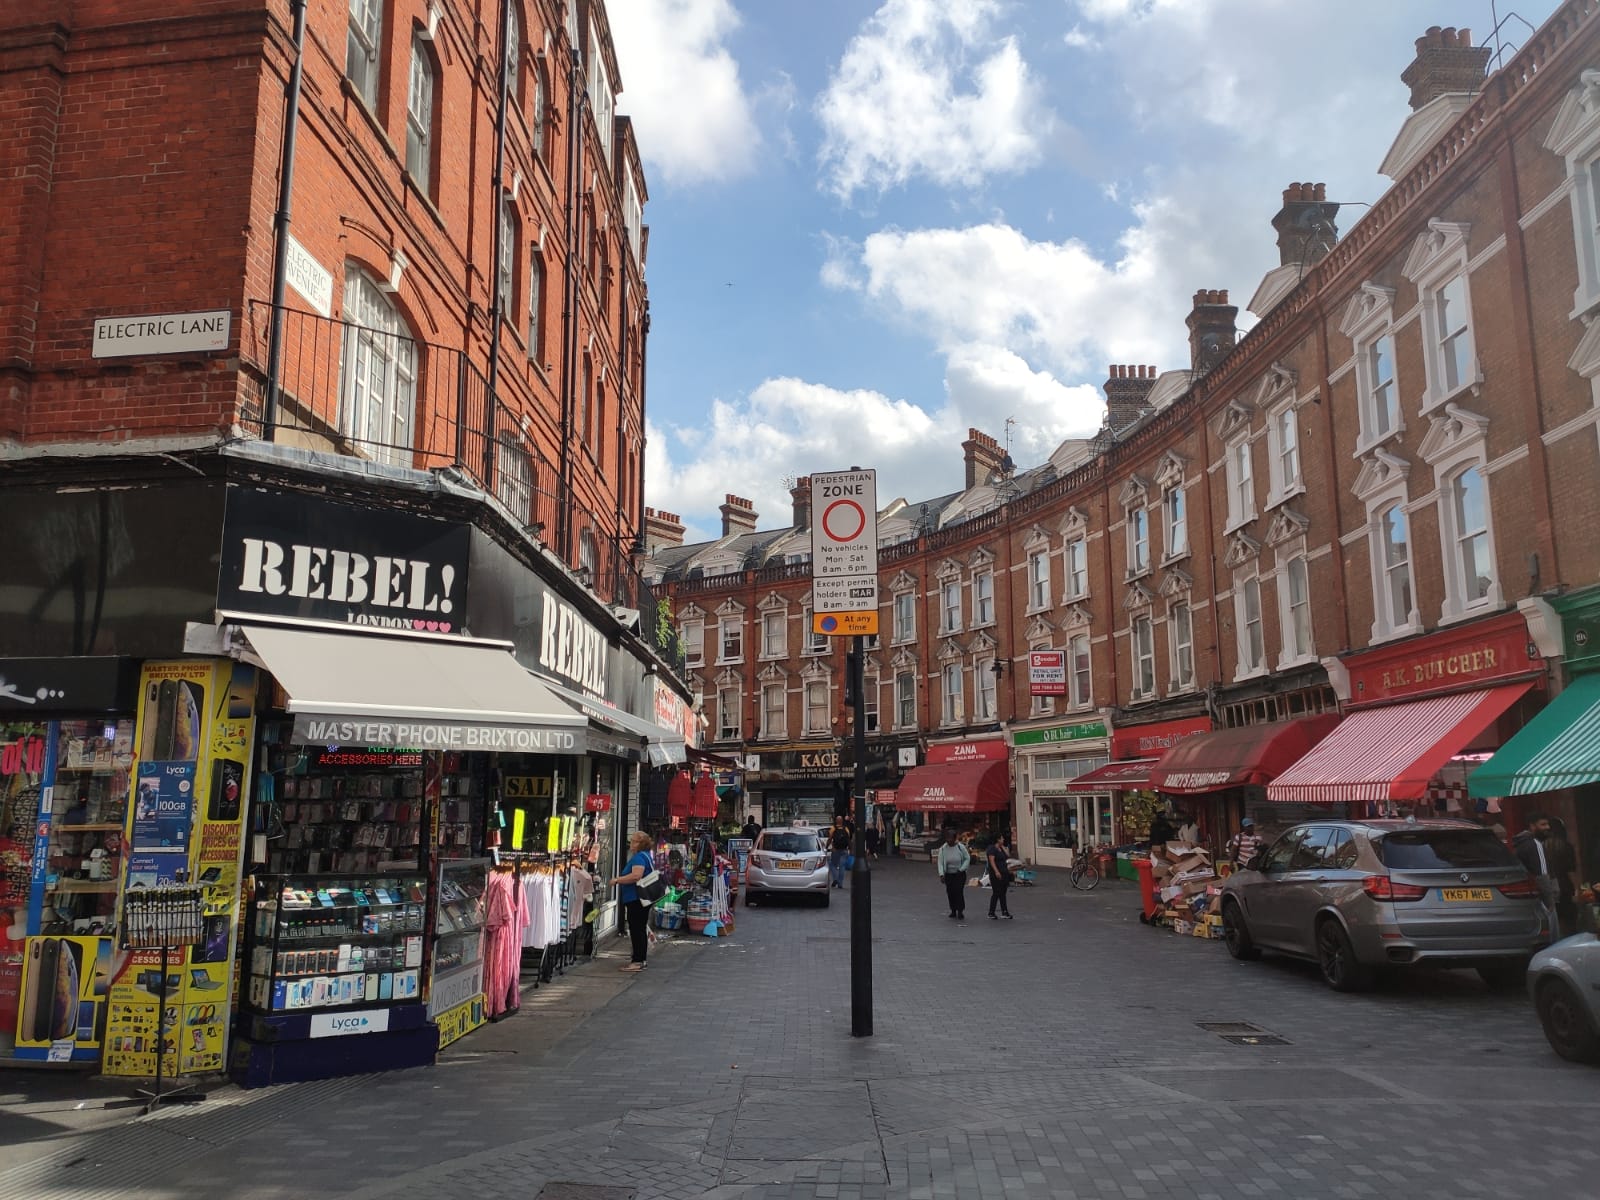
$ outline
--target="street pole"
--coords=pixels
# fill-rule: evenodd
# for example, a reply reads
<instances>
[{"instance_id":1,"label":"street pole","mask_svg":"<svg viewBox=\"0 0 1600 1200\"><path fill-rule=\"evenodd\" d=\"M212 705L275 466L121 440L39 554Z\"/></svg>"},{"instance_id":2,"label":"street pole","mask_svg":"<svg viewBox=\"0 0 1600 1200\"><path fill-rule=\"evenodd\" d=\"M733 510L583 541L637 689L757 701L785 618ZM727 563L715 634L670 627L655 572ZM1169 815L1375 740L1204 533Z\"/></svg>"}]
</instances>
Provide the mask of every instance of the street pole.
<instances>
[{"instance_id":1,"label":"street pole","mask_svg":"<svg viewBox=\"0 0 1600 1200\"><path fill-rule=\"evenodd\" d=\"M855 634L848 657L849 691L854 700L853 738L855 757L853 787L855 834L853 851L854 863L851 873L851 986L852 1037L869 1037L873 1035L871 957L871 873L866 850L866 734L864 692L865 636Z\"/></svg>"}]
</instances>

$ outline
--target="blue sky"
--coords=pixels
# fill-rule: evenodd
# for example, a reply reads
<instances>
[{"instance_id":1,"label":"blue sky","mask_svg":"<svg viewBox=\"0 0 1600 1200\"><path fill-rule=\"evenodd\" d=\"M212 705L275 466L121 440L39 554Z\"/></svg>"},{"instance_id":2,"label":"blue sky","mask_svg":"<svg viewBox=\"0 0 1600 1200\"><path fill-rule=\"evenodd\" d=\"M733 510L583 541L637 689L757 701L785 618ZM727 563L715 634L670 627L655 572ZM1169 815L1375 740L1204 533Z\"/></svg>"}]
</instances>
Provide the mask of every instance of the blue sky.
<instances>
[{"instance_id":1,"label":"blue sky","mask_svg":"<svg viewBox=\"0 0 1600 1200\"><path fill-rule=\"evenodd\" d=\"M952 491L962 484L961 442L969 425L1006 437L1020 466L1040 463L1062 439L1098 427L1107 364L1188 365L1183 319L1197 288L1227 288L1242 310L1277 255L1269 222L1290 182L1326 182L1331 200L1374 202L1390 183L1376 172L1410 108L1399 77L1428 25L1468 26L1479 43L1492 36L1491 0L888 0L607 0L624 83L618 109L634 118L649 177L648 503L683 515L692 541L716 535L725 492L753 498L765 528L788 522L787 476L858 465L878 467L880 501ZM1503 42L1520 46L1558 0L1499 0ZM1342 209L1341 232L1364 210Z\"/></svg>"}]
</instances>

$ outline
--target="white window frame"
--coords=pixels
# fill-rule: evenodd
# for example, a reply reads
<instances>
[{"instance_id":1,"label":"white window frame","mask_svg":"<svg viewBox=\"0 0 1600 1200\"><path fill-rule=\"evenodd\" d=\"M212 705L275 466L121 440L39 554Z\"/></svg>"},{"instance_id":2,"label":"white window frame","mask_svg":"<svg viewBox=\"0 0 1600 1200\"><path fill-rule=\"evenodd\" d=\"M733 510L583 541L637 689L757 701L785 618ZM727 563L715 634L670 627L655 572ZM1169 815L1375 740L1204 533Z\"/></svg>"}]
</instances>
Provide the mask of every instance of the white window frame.
<instances>
[{"instance_id":1,"label":"white window frame","mask_svg":"<svg viewBox=\"0 0 1600 1200\"><path fill-rule=\"evenodd\" d=\"M548 114L549 92L546 73L543 63L536 58L531 74L533 91L530 106L530 132L533 151L536 157L543 158L545 150L545 136Z\"/></svg>"},{"instance_id":2,"label":"white window frame","mask_svg":"<svg viewBox=\"0 0 1600 1200\"><path fill-rule=\"evenodd\" d=\"M1031 715L1040 716L1053 714L1055 706L1055 697L1044 695L1033 695L1031 699ZM1048 640L1030 644L1029 648L1030 652L1047 652L1054 648Z\"/></svg>"},{"instance_id":3,"label":"white window frame","mask_svg":"<svg viewBox=\"0 0 1600 1200\"><path fill-rule=\"evenodd\" d=\"M435 78L432 58L421 36L413 36L408 78L406 119L407 127L406 154L406 169L424 194L431 196L434 100Z\"/></svg>"},{"instance_id":4,"label":"white window frame","mask_svg":"<svg viewBox=\"0 0 1600 1200\"><path fill-rule=\"evenodd\" d=\"M1193 620L1193 608L1188 596L1169 601L1166 621L1168 633L1169 655L1169 690L1175 693L1189 690L1195 687L1197 678L1194 649Z\"/></svg>"},{"instance_id":5,"label":"white window frame","mask_svg":"<svg viewBox=\"0 0 1600 1200\"><path fill-rule=\"evenodd\" d=\"M519 437L509 431L503 431L496 439L496 492L498 499L519 523L526 527L532 520L532 505L534 486L532 462Z\"/></svg>"},{"instance_id":6,"label":"white window frame","mask_svg":"<svg viewBox=\"0 0 1600 1200\"><path fill-rule=\"evenodd\" d=\"M685 662L687 667L696 667L704 664L704 621L686 621L681 626L681 636L685 653Z\"/></svg>"},{"instance_id":7,"label":"white window frame","mask_svg":"<svg viewBox=\"0 0 1600 1200\"><path fill-rule=\"evenodd\" d=\"M1269 492L1267 507L1272 508L1306 491L1303 466L1300 456L1301 443L1296 400L1291 393L1281 404L1267 411L1267 436L1269 460Z\"/></svg>"},{"instance_id":8,"label":"white window frame","mask_svg":"<svg viewBox=\"0 0 1600 1200\"><path fill-rule=\"evenodd\" d=\"M734 686L726 686L718 688L718 741L734 740L740 737L742 728L741 715L742 703L740 690Z\"/></svg>"},{"instance_id":9,"label":"white window frame","mask_svg":"<svg viewBox=\"0 0 1600 1200\"><path fill-rule=\"evenodd\" d=\"M1176 561L1188 556L1190 552L1189 540L1187 534L1187 502L1185 489L1181 484L1166 489L1162 497L1164 563Z\"/></svg>"},{"instance_id":10,"label":"white window frame","mask_svg":"<svg viewBox=\"0 0 1600 1200\"><path fill-rule=\"evenodd\" d=\"M785 684L778 682L769 682L762 685L762 714L761 735L766 739L787 737L787 690Z\"/></svg>"},{"instance_id":11,"label":"white window frame","mask_svg":"<svg viewBox=\"0 0 1600 1200\"><path fill-rule=\"evenodd\" d=\"M1072 709L1079 710L1091 707L1093 703L1093 656L1092 639L1088 633L1078 633L1068 639L1066 663L1068 682L1068 703Z\"/></svg>"},{"instance_id":12,"label":"white window frame","mask_svg":"<svg viewBox=\"0 0 1600 1200\"><path fill-rule=\"evenodd\" d=\"M880 732L880 695L881 679L875 672L863 675L862 704L862 717L866 733L871 734Z\"/></svg>"},{"instance_id":13,"label":"white window frame","mask_svg":"<svg viewBox=\"0 0 1600 1200\"><path fill-rule=\"evenodd\" d=\"M1142 502L1125 508L1125 522L1127 546L1127 578L1132 579L1145 575L1151 570L1150 533L1149 510Z\"/></svg>"},{"instance_id":14,"label":"white window frame","mask_svg":"<svg viewBox=\"0 0 1600 1200\"><path fill-rule=\"evenodd\" d=\"M831 690L826 679L813 679L805 681L803 694L804 708L804 727L807 735L829 732L831 725Z\"/></svg>"},{"instance_id":15,"label":"white window frame","mask_svg":"<svg viewBox=\"0 0 1600 1200\"><path fill-rule=\"evenodd\" d=\"M974 720L984 722L994 720L997 712L998 678L994 670L996 660L992 657L976 660L974 664L975 700Z\"/></svg>"},{"instance_id":16,"label":"white window frame","mask_svg":"<svg viewBox=\"0 0 1600 1200\"><path fill-rule=\"evenodd\" d=\"M808 604L803 609L802 653L809 656L824 655L830 650L830 638L825 634L817 633L814 628L814 608Z\"/></svg>"},{"instance_id":17,"label":"white window frame","mask_svg":"<svg viewBox=\"0 0 1600 1200\"><path fill-rule=\"evenodd\" d=\"M340 428L368 458L393 465L410 466L414 457L410 431L414 424L418 374L418 346L401 314L374 277L353 262L347 265L342 313L344 320L340 398Z\"/></svg>"},{"instance_id":18,"label":"white window frame","mask_svg":"<svg viewBox=\"0 0 1600 1200\"><path fill-rule=\"evenodd\" d=\"M1407 429L1401 397L1396 353L1393 305L1395 293L1393 289L1367 282L1361 285L1346 308L1339 326L1340 332L1351 338L1359 424L1359 432L1353 456L1359 458L1374 448L1399 437ZM1378 349L1387 345L1388 378L1386 382L1376 364Z\"/></svg>"},{"instance_id":19,"label":"white window frame","mask_svg":"<svg viewBox=\"0 0 1600 1200\"><path fill-rule=\"evenodd\" d=\"M940 669L941 693L941 725L952 725L961 723L964 718L964 707L965 673L962 664L958 661L944 663Z\"/></svg>"},{"instance_id":20,"label":"white window frame","mask_svg":"<svg viewBox=\"0 0 1600 1200\"><path fill-rule=\"evenodd\" d=\"M1041 550L1029 554L1027 558L1028 586L1028 602L1027 611L1031 613L1043 611L1050 607L1050 578L1049 555L1048 550Z\"/></svg>"},{"instance_id":21,"label":"white window frame","mask_svg":"<svg viewBox=\"0 0 1600 1200\"><path fill-rule=\"evenodd\" d=\"M347 26L347 51L345 74L353 89L369 110L375 111L378 105L385 0L349 0Z\"/></svg>"},{"instance_id":22,"label":"white window frame","mask_svg":"<svg viewBox=\"0 0 1600 1200\"><path fill-rule=\"evenodd\" d=\"M609 167L611 155L614 117L615 98L603 56L598 51L599 41L595 26L591 23L589 33L591 52L588 73L588 90L592 114L596 123L605 160Z\"/></svg>"},{"instance_id":23,"label":"white window frame","mask_svg":"<svg viewBox=\"0 0 1600 1200\"><path fill-rule=\"evenodd\" d=\"M1087 550L1087 540L1084 536L1067 539L1064 547L1063 556L1066 592L1064 598L1068 602L1084 598L1089 593Z\"/></svg>"},{"instance_id":24,"label":"white window frame","mask_svg":"<svg viewBox=\"0 0 1600 1200\"><path fill-rule=\"evenodd\" d=\"M995 620L994 575L992 571L986 570L973 573L972 581L973 613L972 627L976 628L993 625Z\"/></svg>"},{"instance_id":25,"label":"white window frame","mask_svg":"<svg viewBox=\"0 0 1600 1200\"><path fill-rule=\"evenodd\" d=\"M514 322L514 300L515 266L518 255L517 245L519 224L515 210L515 204L509 192L502 192L500 213L500 243L496 286L501 309L500 318L506 322Z\"/></svg>"},{"instance_id":26,"label":"white window frame","mask_svg":"<svg viewBox=\"0 0 1600 1200\"><path fill-rule=\"evenodd\" d=\"M1482 459L1481 443L1474 452L1435 465L1438 482L1439 527L1444 568L1445 596L1441 611L1441 621L1446 623L1499 609L1504 603L1496 553L1490 476ZM1462 529L1456 501L1456 488L1462 474L1475 470L1482 484L1485 524L1474 535L1483 537L1491 573L1486 595L1469 599L1466 565L1461 553L1462 542L1470 532Z\"/></svg>"},{"instance_id":27,"label":"white window frame","mask_svg":"<svg viewBox=\"0 0 1600 1200\"><path fill-rule=\"evenodd\" d=\"M1279 670L1316 662L1315 635L1311 596L1310 563L1303 547L1298 546L1279 556L1276 583L1282 646L1278 666ZM1300 628L1297 617L1302 615L1304 620L1304 644L1300 644ZM1297 599L1295 583L1297 571L1302 585L1302 593Z\"/></svg>"},{"instance_id":28,"label":"white window frame","mask_svg":"<svg viewBox=\"0 0 1600 1200\"><path fill-rule=\"evenodd\" d=\"M1600 70L1592 66L1580 73L1579 84L1566 95L1543 145L1564 159L1570 183L1569 194L1578 278L1569 319L1587 318L1600 304L1600 176Z\"/></svg>"},{"instance_id":29,"label":"white window frame","mask_svg":"<svg viewBox=\"0 0 1600 1200\"><path fill-rule=\"evenodd\" d=\"M762 611L759 616L761 635L759 659L778 659L788 656L787 635L788 615L786 609L769 608Z\"/></svg>"},{"instance_id":30,"label":"white window frame","mask_svg":"<svg viewBox=\"0 0 1600 1200\"><path fill-rule=\"evenodd\" d=\"M507 6L507 38L503 60L504 82L510 96L515 100L520 99L521 49L522 44L520 22L516 2Z\"/></svg>"},{"instance_id":31,"label":"white window frame","mask_svg":"<svg viewBox=\"0 0 1600 1200\"><path fill-rule=\"evenodd\" d=\"M546 274L542 254L536 244L532 250L529 258L527 344L526 350L528 358L542 371L546 368L545 358L543 307L545 278Z\"/></svg>"},{"instance_id":32,"label":"white window frame","mask_svg":"<svg viewBox=\"0 0 1600 1200\"><path fill-rule=\"evenodd\" d=\"M738 663L744 661L744 618L741 614L721 617L718 622L718 654L717 663ZM730 633L735 649L733 653L729 654Z\"/></svg>"},{"instance_id":33,"label":"white window frame","mask_svg":"<svg viewBox=\"0 0 1600 1200\"><path fill-rule=\"evenodd\" d=\"M916 693L917 677L915 671L907 669L897 671L894 678L895 729L912 729L917 727L917 716ZM906 716L909 707L909 720Z\"/></svg>"},{"instance_id":34,"label":"white window frame","mask_svg":"<svg viewBox=\"0 0 1600 1200\"><path fill-rule=\"evenodd\" d=\"M630 170L624 176L623 219L628 243L637 264L640 260L642 251L642 206L638 186Z\"/></svg>"},{"instance_id":35,"label":"white window frame","mask_svg":"<svg viewBox=\"0 0 1600 1200\"><path fill-rule=\"evenodd\" d=\"M1430 220L1429 231L1418 238L1402 271L1418 288L1425 385L1421 408L1424 415L1480 386L1481 381L1473 316L1467 241L1470 225ZM1441 300L1447 290L1460 281L1460 301L1467 320L1458 333L1453 319L1447 331L1442 321ZM1447 355L1444 344L1465 337L1465 361L1453 373L1448 364L1456 355Z\"/></svg>"},{"instance_id":36,"label":"white window frame","mask_svg":"<svg viewBox=\"0 0 1600 1200\"><path fill-rule=\"evenodd\" d=\"M1415 572L1415 533L1405 499L1402 495L1385 495L1369 503L1369 550L1373 585L1374 621L1370 640L1375 643L1422 632ZM1407 552L1404 564L1389 564L1387 554L1388 542L1384 517L1391 510L1398 512L1405 523ZM1392 571L1402 565L1405 571L1410 594L1408 611L1403 613L1396 611L1391 584Z\"/></svg>"},{"instance_id":37,"label":"white window frame","mask_svg":"<svg viewBox=\"0 0 1600 1200\"><path fill-rule=\"evenodd\" d=\"M1236 638L1236 680L1264 675L1268 669L1265 639L1264 611L1262 601L1258 565L1253 561L1236 569L1233 590Z\"/></svg>"},{"instance_id":38,"label":"white window frame","mask_svg":"<svg viewBox=\"0 0 1600 1200\"><path fill-rule=\"evenodd\" d=\"M1226 447L1225 470L1228 498L1228 514L1225 532L1232 532L1254 520L1256 515L1252 440L1246 431L1228 442Z\"/></svg>"},{"instance_id":39,"label":"white window frame","mask_svg":"<svg viewBox=\"0 0 1600 1200\"><path fill-rule=\"evenodd\" d=\"M893 595L893 640L896 644L914 641L916 634L916 594L911 591L900 591Z\"/></svg>"},{"instance_id":40,"label":"white window frame","mask_svg":"<svg viewBox=\"0 0 1600 1200\"><path fill-rule=\"evenodd\" d=\"M1155 644L1153 616L1149 611L1134 613L1131 620L1129 630L1130 659L1132 664L1132 672L1130 676L1130 697L1137 701L1153 699L1157 694L1155 663Z\"/></svg>"},{"instance_id":41,"label":"white window frame","mask_svg":"<svg viewBox=\"0 0 1600 1200\"><path fill-rule=\"evenodd\" d=\"M940 587L940 635L955 633L962 630L963 607L962 602L962 583L958 580L945 580Z\"/></svg>"}]
</instances>

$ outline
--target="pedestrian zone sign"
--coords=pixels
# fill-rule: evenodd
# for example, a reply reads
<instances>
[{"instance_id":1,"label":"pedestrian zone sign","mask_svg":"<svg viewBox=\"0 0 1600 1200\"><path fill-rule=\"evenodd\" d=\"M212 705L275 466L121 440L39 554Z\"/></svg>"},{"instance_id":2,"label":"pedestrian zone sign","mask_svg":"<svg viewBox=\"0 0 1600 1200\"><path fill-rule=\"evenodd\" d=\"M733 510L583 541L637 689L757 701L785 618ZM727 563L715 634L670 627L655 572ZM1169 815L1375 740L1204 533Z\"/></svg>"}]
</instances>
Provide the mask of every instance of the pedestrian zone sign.
<instances>
[{"instance_id":1,"label":"pedestrian zone sign","mask_svg":"<svg viewBox=\"0 0 1600 1200\"><path fill-rule=\"evenodd\" d=\"M878 543L875 470L848 470L810 476L812 528L813 632L829 636L871 635L879 632L877 551Z\"/></svg>"}]
</instances>

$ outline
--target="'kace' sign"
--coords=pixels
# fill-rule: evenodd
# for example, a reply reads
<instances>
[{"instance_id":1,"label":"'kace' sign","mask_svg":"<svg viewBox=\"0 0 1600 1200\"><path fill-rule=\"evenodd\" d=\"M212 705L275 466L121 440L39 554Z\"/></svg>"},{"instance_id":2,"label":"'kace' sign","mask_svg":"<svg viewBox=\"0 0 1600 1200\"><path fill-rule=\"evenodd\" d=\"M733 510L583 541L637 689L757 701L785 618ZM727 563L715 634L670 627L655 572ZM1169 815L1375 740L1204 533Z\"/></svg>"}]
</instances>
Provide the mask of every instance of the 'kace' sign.
<instances>
[{"instance_id":1,"label":"'kace' sign","mask_svg":"<svg viewBox=\"0 0 1600 1200\"><path fill-rule=\"evenodd\" d=\"M228 496L218 589L218 609L411 631L463 635L471 527L400 512L375 510L303 496L235 487Z\"/></svg>"}]
</instances>

